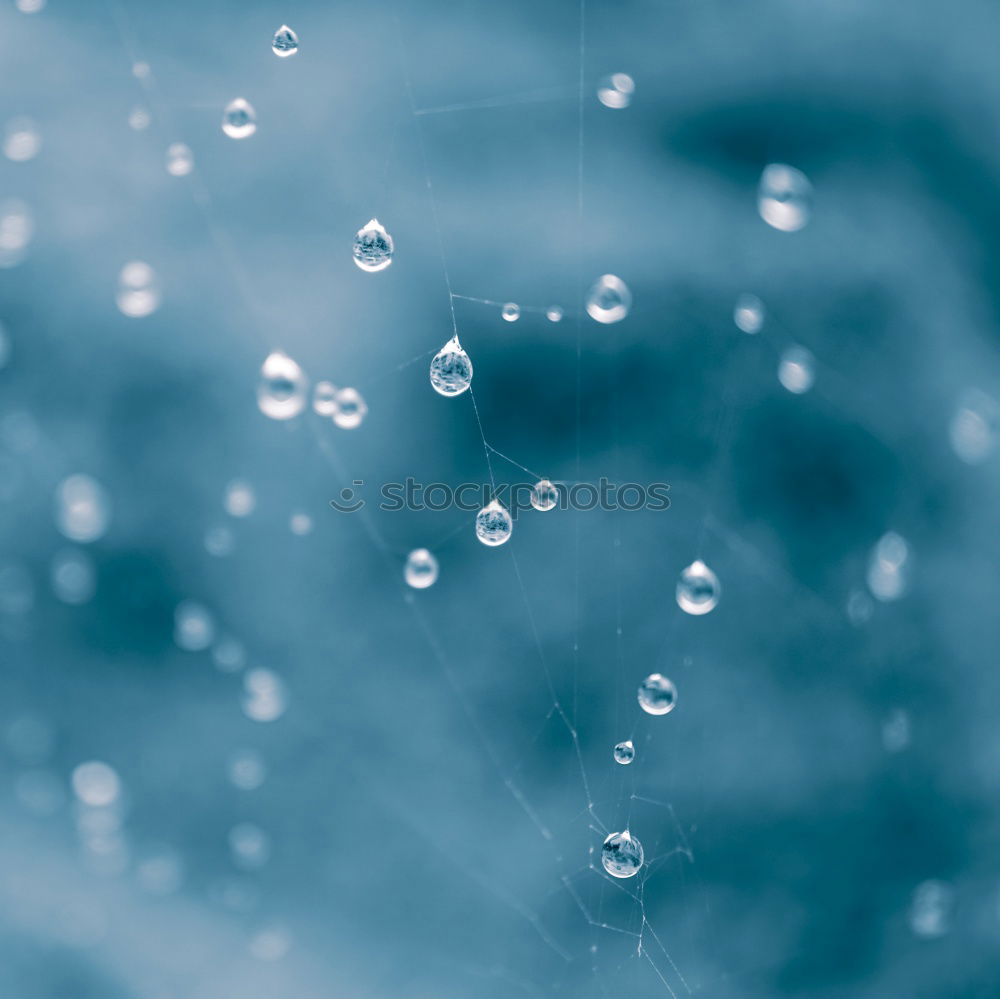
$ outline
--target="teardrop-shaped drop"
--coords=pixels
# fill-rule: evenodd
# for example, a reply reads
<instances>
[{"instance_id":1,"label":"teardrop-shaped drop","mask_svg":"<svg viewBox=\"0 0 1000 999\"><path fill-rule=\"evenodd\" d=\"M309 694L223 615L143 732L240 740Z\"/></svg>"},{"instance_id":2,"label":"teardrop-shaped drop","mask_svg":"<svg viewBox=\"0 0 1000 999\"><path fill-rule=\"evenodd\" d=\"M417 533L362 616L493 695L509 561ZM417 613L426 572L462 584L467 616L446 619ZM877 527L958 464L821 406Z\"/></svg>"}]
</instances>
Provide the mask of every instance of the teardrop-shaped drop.
<instances>
[{"instance_id":1,"label":"teardrop-shaped drop","mask_svg":"<svg viewBox=\"0 0 1000 999\"><path fill-rule=\"evenodd\" d=\"M308 380L300 367L296 362L281 351L275 351L268 356L262 366L257 391L258 405L264 415L277 420L285 420L293 418L302 411L306 403Z\"/></svg>"},{"instance_id":2,"label":"teardrop-shaped drop","mask_svg":"<svg viewBox=\"0 0 1000 999\"><path fill-rule=\"evenodd\" d=\"M436 392L447 397L459 395L469 389L473 375L473 368L471 360L459 341L457 336L453 336L432 359L430 366L430 381Z\"/></svg>"},{"instance_id":3,"label":"teardrop-shaped drop","mask_svg":"<svg viewBox=\"0 0 1000 999\"><path fill-rule=\"evenodd\" d=\"M272 50L279 58L285 58L294 54L298 49L299 43L297 34L289 27L283 24L274 34L272 42Z\"/></svg>"},{"instance_id":4,"label":"teardrop-shaped drop","mask_svg":"<svg viewBox=\"0 0 1000 999\"><path fill-rule=\"evenodd\" d=\"M361 270L374 273L385 269L391 264L394 250L394 243L391 236L374 217L356 234L353 246L354 261Z\"/></svg>"},{"instance_id":5,"label":"teardrop-shaped drop","mask_svg":"<svg viewBox=\"0 0 1000 999\"><path fill-rule=\"evenodd\" d=\"M222 124L223 132L228 136L235 139L242 139L253 135L256 130L256 112L250 103L243 98L237 98L229 103L225 109Z\"/></svg>"},{"instance_id":6,"label":"teardrop-shaped drop","mask_svg":"<svg viewBox=\"0 0 1000 999\"><path fill-rule=\"evenodd\" d=\"M512 517L500 502L495 499L479 511L476 517L475 529L478 539L485 545L493 547L501 545L508 541L512 532Z\"/></svg>"},{"instance_id":7,"label":"teardrop-shaped drop","mask_svg":"<svg viewBox=\"0 0 1000 999\"><path fill-rule=\"evenodd\" d=\"M367 414L368 408L365 401L359 392L352 387L347 387L337 391L334 398L335 404L335 409L332 416L333 422L342 429L354 429L361 425Z\"/></svg>"},{"instance_id":8,"label":"teardrop-shaped drop","mask_svg":"<svg viewBox=\"0 0 1000 999\"><path fill-rule=\"evenodd\" d=\"M759 182L758 193L758 210L761 217L767 224L781 231L792 232L802 229L809 222L813 189L811 183L803 172L787 164L773 163L765 167Z\"/></svg>"},{"instance_id":9,"label":"teardrop-shaped drop","mask_svg":"<svg viewBox=\"0 0 1000 999\"><path fill-rule=\"evenodd\" d=\"M587 296L586 309L591 318L600 323L609 324L619 322L627 316L632 304L632 295L624 281L615 275L605 274L600 277L591 288Z\"/></svg>"},{"instance_id":10,"label":"teardrop-shaped drop","mask_svg":"<svg viewBox=\"0 0 1000 999\"><path fill-rule=\"evenodd\" d=\"M697 560L682 571L676 587L676 599L679 606L686 613L697 616L707 614L716 607L721 593L721 587L717 576L704 562Z\"/></svg>"}]
</instances>

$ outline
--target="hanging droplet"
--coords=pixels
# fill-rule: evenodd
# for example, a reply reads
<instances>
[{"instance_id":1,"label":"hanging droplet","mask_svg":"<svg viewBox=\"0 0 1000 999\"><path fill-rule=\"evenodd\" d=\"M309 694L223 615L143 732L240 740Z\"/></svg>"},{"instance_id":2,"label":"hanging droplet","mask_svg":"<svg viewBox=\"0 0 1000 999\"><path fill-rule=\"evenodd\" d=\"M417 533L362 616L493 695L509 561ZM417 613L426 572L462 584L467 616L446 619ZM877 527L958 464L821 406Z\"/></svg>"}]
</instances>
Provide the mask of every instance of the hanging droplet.
<instances>
[{"instance_id":1,"label":"hanging droplet","mask_svg":"<svg viewBox=\"0 0 1000 999\"><path fill-rule=\"evenodd\" d=\"M475 531L477 536L482 543L491 547L501 545L508 541L512 532L512 519L508 511L495 499L477 513L475 523Z\"/></svg>"},{"instance_id":2,"label":"hanging droplet","mask_svg":"<svg viewBox=\"0 0 1000 999\"><path fill-rule=\"evenodd\" d=\"M258 405L262 413L270 418L278 420L287 420L298 416L305 406L308 389L308 380L298 364L281 351L275 351L268 356L262 366L257 391Z\"/></svg>"},{"instance_id":3,"label":"hanging droplet","mask_svg":"<svg viewBox=\"0 0 1000 999\"><path fill-rule=\"evenodd\" d=\"M968 464L980 464L987 458L994 448L1000 420L1000 406L995 399L978 389L970 389L963 393L959 400L949 428L949 437L952 448L958 457Z\"/></svg>"},{"instance_id":4,"label":"hanging droplet","mask_svg":"<svg viewBox=\"0 0 1000 999\"><path fill-rule=\"evenodd\" d=\"M272 50L279 58L286 58L296 53L299 45L298 36L291 28L286 25L282 25L274 34L272 42Z\"/></svg>"},{"instance_id":5,"label":"hanging droplet","mask_svg":"<svg viewBox=\"0 0 1000 999\"><path fill-rule=\"evenodd\" d=\"M243 98L237 98L229 103L225 108L222 122L222 130L228 136L234 139L242 139L253 135L256 130L256 113L252 105Z\"/></svg>"},{"instance_id":6,"label":"hanging droplet","mask_svg":"<svg viewBox=\"0 0 1000 999\"><path fill-rule=\"evenodd\" d=\"M116 302L120 311L126 316L134 318L141 318L152 314L159 306L161 297L158 278L152 267L141 261L132 261L124 266L119 275Z\"/></svg>"},{"instance_id":7,"label":"hanging droplet","mask_svg":"<svg viewBox=\"0 0 1000 999\"><path fill-rule=\"evenodd\" d=\"M715 573L703 561L697 560L682 570L677 584L676 593L676 600L681 609L691 615L701 615L709 613L718 603L721 593L721 586Z\"/></svg>"},{"instance_id":8,"label":"hanging droplet","mask_svg":"<svg viewBox=\"0 0 1000 999\"><path fill-rule=\"evenodd\" d=\"M799 170L786 164L772 163L765 167L760 179L758 189L758 211L764 221L778 230L791 232L801 229L809 222L813 189L809 179Z\"/></svg>"},{"instance_id":9,"label":"hanging droplet","mask_svg":"<svg viewBox=\"0 0 1000 999\"><path fill-rule=\"evenodd\" d=\"M26 117L19 117L10 120L6 126L3 147L4 155L13 162L25 162L34 158L38 153L41 147L41 136L33 120Z\"/></svg>"},{"instance_id":10,"label":"hanging droplet","mask_svg":"<svg viewBox=\"0 0 1000 999\"><path fill-rule=\"evenodd\" d=\"M335 398L336 408L332 418L334 423L339 427L345 429L353 429L360 426L368 412L368 408L362 396L355 388L345 387L337 392Z\"/></svg>"},{"instance_id":11,"label":"hanging droplet","mask_svg":"<svg viewBox=\"0 0 1000 999\"><path fill-rule=\"evenodd\" d=\"M874 597L883 602L893 601L903 596L908 586L911 563L911 554L909 545L905 539L895 532L890 531L883 535L874 547L870 557L867 578L868 587Z\"/></svg>"},{"instance_id":12,"label":"hanging droplet","mask_svg":"<svg viewBox=\"0 0 1000 999\"><path fill-rule=\"evenodd\" d=\"M640 842L626 830L620 833L611 833L605 840L602 846L601 856L602 864L607 873L617 878L626 879L635 876L642 867L644 860L644 852Z\"/></svg>"},{"instance_id":13,"label":"hanging droplet","mask_svg":"<svg viewBox=\"0 0 1000 999\"><path fill-rule=\"evenodd\" d=\"M561 306L553 305L548 308L546 312L546 317L550 322L557 323L561 321L564 316L564 311Z\"/></svg>"},{"instance_id":14,"label":"hanging droplet","mask_svg":"<svg viewBox=\"0 0 1000 999\"><path fill-rule=\"evenodd\" d=\"M757 296L750 294L742 294L738 297L734 310L734 323L743 332L749 334L757 334L763 327L765 316L765 311L763 303Z\"/></svg>"},{"instance_id":15,"label":"hanging droplet","mask_svg":"<svg viewBox=\"0 0 1000 999\"><path fill-rule=\"evenodd\" d=\"M586 309L591 318L600 323L609 324L621 321L628 315L632 302L632 295L625 282L615 275L607 274L600 277L591 288L587 297Z\"/></svg>"},{"instance_id":16,"label":"hanging droplet","mask_svg":"<svg viewBox=\"0 0 1000 999\"><path fill-rule=\"evenodd\" d=\"M316 383L313 393L313 411L322 416L331 416L336 412L337 406L336 400L337 388L330 381L321 381Z\"/></svg>"},{"instance_id":17,"label":"hanging droplet","mask_svg":"<svg viewBox=\"0 0 1000 999\"><path fill-rule=\"evenodd\" d=\"M548 479L541 479L532 488L530 499L532 507L537 510L543 512L553 509L558 503L559 495L557 487Z\"/></svg>"},{"instance_id":18,"label":"hanging droplet","mask_svg":"<svg viewBox=\"0 0 1000 999\"><path fill-rule=\"evenodd\" d=\"M469 389L473 375L473 367L470 358L455 335L451 338L432 359L430 366L430 381L436 392L447 397L459 395Z\"/></svg>"},{"instance_id":19,"label":"hanging droplet","mask_svg":"<svg viewBox=\"0 0 1000 999\"><path fill-rule=\"evenodd\" d=\"M793 346L784 351L779 359L778 376L779 380L783 387L794 394L802 394L808 391L813 385L815 376L815 360L812 354L807 349L797 346Z\"/></svg>"},{"instance_id":20,"label":"hanging droplet","mask_svg":"<svg viewBox=\"0 0 1000 999\"><path fill-rule=\"evenodd\" d=\"M359 268L368 272L382 271L391 264L394 250L394 243L392 237L374 217L356 234L353 245L353 258Z\"/></svg>"},{"instance_id":21,"label":"hanging droplet","mask_svg":"<svg viewBox=\"0 0 1000 999\"><path fill-rule=\"evenodd\" d=\"M167 150L166 159L166 169L172 176L181 177L190 174L194 166L194 158L192 150L185 144L178 142L170 145Z\"/></svg>"},{"instance_id":22,"label":"hanging droplet","mask_svg":"<svg viewBox=\"0 0 1000 999\"><path fill-rule=\"evenodd\" d=\"M604 77L599 81L597 95L601 104L611 109L620 109L627 108L631 103L635 89L635 83L630 75L623 73L615 73Z\"/></svg>"},{"instance_id":23,"label":"hanging droplet","mask_svg":"<svg viewBox=\"0 0 1000 999\"><path fill-rule=\"evenodd\" d=\"M619 743L615 745L613 753L615 761L619 764L623 765L627 765L632 763L635 757L635 751L633 743L630 739Z\"/></svg>"},{"instance_id":24,"label":"hanging droplet","mask_svg":"<svg viewBox=\"0 0 1000 999\"><path fill-rule=\"evenodd\" d=\"M100 484L88 475L76 474L64 479L56 489L56 523L60 532L70 540L82 543L92 542L103 536L107 530L111 519L111 507L108 493Z\"/></svg>"},{"instance_id":25,"label":"hanging droplet","mask_svg":"<svg viewBox=\"0 0 1000 999\"><path fill-rule=\"evenodd\" d=\"M508 302L502 306L501 315L504 320L508 322L513 322L518 320L520 316L520 307L515 303Z\"/></svg>"},{"instance_id":26,"label":"hanging droplet","mask_svg":"<svg viewBox=\"0 0 1000 999\"><path fill-rule=\"evenodd\" d=\"M648 676L643 680L638 689L638 700L641 707L646 713L653 715L664 715L672 711L676 704L677 694L676 688L670 680L657 672Z\"/></svg>"},{"instance_id":27,"label":"hanging droplet","mask_svg":"<svg viewBox=\"0 0 1000 999\"><path fill-rule=\"evenodd\" d=\"M434 555L426 549L420 548L410 552L406 561L404 575L406 583L413 588L420 589L430 587L438 579L439 567L438 562Z\"/></svg>"}]
</instances>

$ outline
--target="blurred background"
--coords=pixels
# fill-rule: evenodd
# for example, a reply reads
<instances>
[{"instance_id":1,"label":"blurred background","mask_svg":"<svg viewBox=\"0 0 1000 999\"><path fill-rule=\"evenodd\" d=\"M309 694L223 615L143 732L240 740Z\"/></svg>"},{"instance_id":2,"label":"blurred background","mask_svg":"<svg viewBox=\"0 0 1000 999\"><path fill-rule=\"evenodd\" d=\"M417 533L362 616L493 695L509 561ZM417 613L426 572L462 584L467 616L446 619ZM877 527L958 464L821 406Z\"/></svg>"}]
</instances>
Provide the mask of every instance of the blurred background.
<instances>
[{"instance_id":1,"label":"blurred background","mask_svg":"<svg viewBox=\"0 0 1000 999\"><path fill-rule=\"evenodd\" d=\"M0 218L0 995L21 999L608 996L992 997L1000 979L1000 781L997 460L1000 205L995 4L587 1L582 49L579 3L465 0L378 4L1 0ZM472 397L442 398L428 384L429 357L452 335L445 262L462 342L475 364L476 404L499 482L670 482L669 511L520 513L507 546L480 545L469 512L380 512L382 483L489 481ZM306 407L294 420L269 420L256 402L261 363L280 348L315 381L357 388L368 412L349 430ZM792 164L811 182L798 232L764 222L757 185L768 163ZM684 615L674 597L679 572L699 556L719 575L723 597L709 615ZM627 282L635 302L623 322L598 324L584 312L585 289L607 272ZM392 267L369 275L351 262L353 235L374 215L396 241ZM603 836L628 827L646 849L638 877L615 882L600 869ZM640 712L635 689L653 671L677 684L678 708L662 718ZM404 584L406 553L424 546L438 558L440 579L423 591ZM256 109L256 133L240 140L222 133L223 109L241 96ZM341 515L329 503L357 479L366 511ZM299 51L278 59L270 42L282 22L298 32ZM637 757L621 767L611 747L630 737ZM628 74L635 87L608 96L608 74Z\"/></svg>"}]
</instances>

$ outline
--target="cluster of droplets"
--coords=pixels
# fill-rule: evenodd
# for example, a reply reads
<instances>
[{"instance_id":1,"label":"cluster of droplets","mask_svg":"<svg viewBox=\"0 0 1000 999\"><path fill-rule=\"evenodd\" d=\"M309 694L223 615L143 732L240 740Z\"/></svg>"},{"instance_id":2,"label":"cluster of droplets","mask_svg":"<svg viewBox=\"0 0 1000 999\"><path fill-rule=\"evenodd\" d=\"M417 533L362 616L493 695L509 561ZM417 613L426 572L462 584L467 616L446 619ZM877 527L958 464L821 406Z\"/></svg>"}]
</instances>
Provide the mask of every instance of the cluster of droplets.
<instances>
[{"instance_id":1,"label":"cluster of droplets","mask_svg":"<svg viewBox=\"0 0 1000 999\"><path fill-rule=\"evenodd\" d=\"M274 351L266 358L261 369L257 391L258 406L263 414L274 420L291 420L302 413L309 397L309 380L297 362L281 351ZM367 405L358 391L350 387L338 388L328 381L319 381L313 389L312 408L317 415L331 418L336 425L344 429L354 429L362 423L367 413Z\"/></svg>"}]
</instances>

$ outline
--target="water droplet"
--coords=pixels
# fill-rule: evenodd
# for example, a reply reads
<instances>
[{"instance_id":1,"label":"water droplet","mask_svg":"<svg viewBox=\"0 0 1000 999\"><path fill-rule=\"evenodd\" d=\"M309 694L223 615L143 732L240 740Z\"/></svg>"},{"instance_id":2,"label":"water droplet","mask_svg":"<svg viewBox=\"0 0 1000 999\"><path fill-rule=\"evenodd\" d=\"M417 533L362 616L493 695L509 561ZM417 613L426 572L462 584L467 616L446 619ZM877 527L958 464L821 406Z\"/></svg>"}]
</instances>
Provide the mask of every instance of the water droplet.
<instances>
[{"instance_id":1,"label":"water droplet","mask_svg":"<svg viewBox=\"0 0 1000 999\"><path fill-rule=\"evenodd\" d=\"M721 593L721 586L715 573L703 561L697 560L682 570L676 589L676 599L680 608L687 613L695 616L706 614L713 610L718 603Z\"/></svg>"},{"instance_id":2,"label":"water droplet","mask_svg":"<svg viewBox=\"0 0 1000 999\"><path fill-rule=\"evenodd\" d=\"M143 131L151 124L151 116L148 110L142 107L136 107L131 110L128 117L128 121L129 127L136 131Z\"/></svg>"},{"instance_id":3,"label":"water droplet","mask_svg":"<svg viewBox=\"0 0 1000 999\"><path fill-rule=\"evenodd\" d=\"M657 672L648 676L643 680L638 689L638 700L641 707L646 713L654 715L664 715L672 711L676 704L677 694L676 688L670 680Z\"/></svg>"},{"instance_id":4,"label":"water droplet","mask_svg":"<svg viewBox=\"0 0 1000 999\"><path fill-rule=\"evenodd\" d=\"M243 645L238 641L230 636L220 637L213 647L211 653L214 664L221 672L234 673L242 669L246 662L246 654Z\"/></svg>"},{"instance_id":5,"label":"water droplet","mask_svg":"<svg viewBox=\"0 0 1000 999\"><path fill-rule=\"evenodd\" d=\"M337 387L328 381L321 381L316 383L313 393L313 411L322 416L331 416L335 413L337 408L336 399Z\"/></svg>"},{"instance_id":6,"label":"water droplet","mask_svg":"<svg viewBox=\"0 0 1000 999\"><path fill-rule=\"evenodd\" d=\"M743 332L749 334L757 334L763 327L765 316L765 311L763 303L757 296L750 294L742 294L738 297L734 310L734 323Z\"/></svg>"},{"instance_id":7,"label":"water droplet","mask_svg":"<svg viewBox=\"0 0 1000 999\"><path fill-rule=\"evenodd\" d=\"M201 651L208 648L213 642L215 634L214 619L206 607L194 601L184 601L175 608L174 623L174 640L178 647L186 651Z\"/></svg>"},{"instance_id":8,"label":"water droplet","mask_svg":"<svg viewBox=\"0 0 1000 999\"><path fill-rule=\"evenodd\" d=\"M870 557L867 578L868 586L873 596L884 602L896 600L903 596L908 586L908 576L911 560L910 548L905 539L895 532L887 532L876 544Z\"/></svg>"},{"instance_id":9,"label":"water droplet","mask_svg":"<svg viewBox=\"0 0 1000 999\"><path fill-rule=\"evenodd\" d=\"M635 83L630 75L618 72L604 77L598 82L597 97L601 104L610 109L620 109L627 108L631 103L635 89Z\"/></svg>"},{"instance_id":10,"label":"water droplet","mask_svg":"<svg viewBox=\"0 0 1000 999\"><path fill-rule=\"evenodd\" d=\"M131 261L124 266L119 275L116 302L119 309L126 317L139 318L149 316L160 306L161 296L157 275L151 266L141 261Z\"/></svg>"},{"instance_id":11,"label":"water droplet","mask_svg":"<svg viewBox=\"0 0 1000 999\"><path fill-rule=\"evenodd\" d=\"M410 552L407 558L404 573L406 583L413 588L421 589L429 587L437 580L439 571L438 561L432 553L426 549L420 548Z\"/></svg>"},{"instance_id":12,"label":"water droplet","mask_svg":"<svg viewBox=\"0 0 1000 999\"><path fill-rule=\"evenodd\" d=\"M222 121L222 130L228 136L234 139L242 139L253 135L256 130L256 112L250 103L243 98L237 98L229 103L225 108Z\"/></svg>"},{"instance_id":13,"label":"water droplet","mask_svg":"<svg viewBox=\"0 0 1000 999\"><path fill-rule=\"evenodd\" d=\"M149 77L151 69L148 63L143 61L138 61L133 64L132 69L133 76L137 79L145 79Z\"/></svg>"},{"instance_id":14,"label":"water droplet","mask_svg":"<svg viewBox=\"0 0 1000 999\"><path fill-rule=\"evenodd\" d=\"M73 770L71 781L73 791L81 803L92 808L105 808L115 803L121 795L121 781L115 770L106 763L99 761L89 761L80 764Z\"/></svg>"},{"instance_id":15,"label":"water droplet","mask_svg":"<svg viewBox=\"0 0 1000 999\"><path fill-rule=\"evenodd\" d=\"M615 275L607 274L602 276L594 283L587 296L586 309L591 318L600 323L609 324L621 321L628 315L632 302L632 295L625 282Z\"/></svg>"},{"instance_id":16,"label":"water droplet","mask_svg":"<svg viewBox=\"0 0 1000 999\"><path fill-rule=\"evenodd\" d=\"M353 258L358 267L367 272L376 272L386 269L391 263L394 250L394 243L391 236L377 220L373 218L356 234L353 245Z\"/></svg>"},{"instance_id":17,"label":"water droplet","mask_svg":"<svg viewBox=\"0 0 1000 999\"><path fill-rule=\"evenodd\" d=\"M802 394L808 391L813 385L815 376L815 360L812 354L807 349L797 346L793 346L784 351L780 358L778 370L778 378L783 387L795 394Z\"/></svg>"},{"instance_id":18,"label":"water droplet","mask_svg":"<svg viewBox=\"0 0 1000 999\"><path fill-rule=\"evenodd\" d=\"M300 537L308 535L313 530L313 522L311 517L307 513L297 512L292 515L290 519L290 529L293 534Z\"/></svg>"},{"instance_id":19,"label":"water droplet","mask_svg":"<svg viewBox=\"0 0 1000 999\"><path fill-rule=\"evenodd\" d=\"M550 322L557 323L563 319L564 315L564 310L559 306L555 305L549 307L546 312L546 317Z\"/></svg>"},{"instance_id":20,"label":"water droplet","mask_svg":"<svg viewBox=\"0 0 1000 999\"><path fill-rule=\"evenodd\" d=\"M254 790L260 787L266 778L267 772L265 763L260 754L254 749L242 749L234 753L229 759L227 766L228 778L233 785L242 790Z\"/></svg>"},{"instance_id":21,"label":"water droplet","mask_svg":"<svg viewBox=\"0 0 1000 999\"><path fill-rule=\"evenodd\" d=\"M532 507L536 510L543 512L553 509L558 504L559 495L557 487L548 479L541 479L533 486L530 499Z\"/></svg>"},{"instance_id":22,"label":"water droplet","mask_svg":"<svg viewBox=\"0 0 1000 999\"><path fill-rule=\"evenodd\" d=\"M640 842L626 830L620 833L611 833L604 841L601 852L602 865L607 872L614 877L622 879L633 877L638 873L644 862L644 852Z\"/></svg>"},{"instance_id":23,"label":"water droplet","mask_svg":"<svg viewBox=\"0 0 1000 999\"><path fill-rule=\"evenodd\" d=\"M0 204L0 268L7 268L15 266L23 260L34 234L34 218L28 205L18 199L9 199Z\"/></svg>"},{"instance_id":24,"label":"water droplet","mask_svg":"<svg viewBox=\"0 0 1000 999\"><path fill-rule=\"evenodd\" d=\"M269 859L271 850L270 837L259 827L251 823L239 823L229 831L228 840L234 864L244 870L257 870L263 867Z\"/></svg>"},{"instance_id":25,"label":"water droplet","mask_svg":"<svg viewBox=\"0 0 1000 999\"><path fill-rule=\"evenodd\" d=\"M74 549L67 549L56 553L51 563L51 582L54 593L59 600L70 605L82 605L93 598L96 588L96 575L93 562L85 552Z\"/></svg>"},{"instance_id":26,"label":"water droplet","mask_svg":"<svg viewBox=\"0 0 1000 999\"><path fill-rule=\"evenodd\" d=\"M632 763L635 757L634 743L630 740L626 740L615 745L613 753L615 761L622 765L627 765Z\"/></svg>"},{"instance_id":27,"label":"water droplet","mask_svg":"<svg viewBox=\"0 0 1000 999\"><path fill-rule=\"evenodd\" d=\"M231 554L235 547L235 537L232 530L226 525L218 525L208 529L205 534L204 543L206 551L214 557L225 557Z\"/></svg>"},{"instance_id":28,"label":"water droplet","mask_svg":"<svg viewBox=\"0 0 1000 999\"><path fill-rule=\"evenodd\" d=\"M938 938L948 933L955 892L951 885L943 881L929 880L918 885L914 893L909 914L909 920L912 931L915 935L925 938Z\"/></svg>"},{"instance_id":29,"label":"water droplet","mask_svg":"<svg viewBox=\"0 0 1000 999\"><path fill-rule=\"evenodd\" d=\"M336 407L332 417L334 424L343 429L354 429L361 425L368 412L368 408L361 394L355 389L351 387L345 387L337 392L335 397Z\"/></svg>"},{"instance_id":30,"label":"water droplet","mask_svg":"<svg viewBox=\"0 0 1000 999\"><path fill-rule=\"evenodd\" d=\"M298 36L291 28L286 25L282 25L275 33L272 40L272 50L278 57L283 58L289 57L297 52L299 44Z\"/></svg>"},{"instance_id":31,"label":"water droplet","mask_svg":"<svg viewBox=\"0 0 1000 999\"><path fill-rule=\"evenodd\" d=\"M284 683L278 675L267 669L255 668L244 674L244 686L242 698L242 708L245 715L252 720L260 722L272 722L281 717L287 708L287 691Z\"/></svg>"},{"instance_id":32,"label":"water droplet","mask_svg":"<svg viewBox=\"0 0 1000 999\"><path fill-rule=\"evenodd\" d=\"M758 210L762 219L771 226L782 231L791 232L802 229L810 219L813 186L803 172L786 164L772 163L765 167L760 179L758 189Z\"/></svg>"},{"instance_id":33,"label":"water droplet","mask_svg":"<svg viewBox=\"0 0 1000 999\"><path fill-rule=\"evenodd\" d=\"M430 366L430 380L433 387L439 394L448 397L459 395L470 387L473 374L473 368L471 360L459 341L457 336L453 336L439 351L432 360Z\"/></svg>"},{"instance_id":34,"label":"water droplet","mask_svg":"<svg viewBox=\"0 0 1000 999\"><path fill-rule=\"evenodd\" d=\"M500 502L494 499L477 513L475 523L475 532L480 541L485 545L493 547L501 545L508 541L512 532L512 519L509 513Z\"/></svg>"},{"instance_id":35,"label":"water droplet","mask_svg":"<svg viewBox=\"0 0 1000 999\"><path fill-rule=\"evenodd\" d=\"M192 150L184 143L178 142L170 145L167 150L166 159L166 168L169 174L176 177L188 176L192 171L194 166L194 156Z\"/></svg>"},{"instance_id":36,"label":"water droplet","mask_svg":"<svg viewBox=\"0 0 1000 999\"><path fill-rule=\"evenodd\" d=\"M94 541L104 535L110 522L111 513L110 500L104 488L90 476L77 474L63 480L56 490L56 519L57 527L63 535L73 541L86 543Z\"/></svg>"},{"instance_id":37,"label":"water droplet","mask_svg":"<svg viewBox=\"0 0 1000 999\"><path fill-rule=\"evenodd\" d=\"M5 156L13 162L25 162L34 158L41 149L41 136L33 120L26 117L19 117L10 120L6 125L3 149Z\"/></svg>"},{"instance_id":38,"label":"water droplet","mask_svg":"<svg viewBox=\"0 0 1000 999\"><path fill-rule=\"evenodd\" d=\"M16 0L16 4L17 8L20 12L30 14L40 12L45 6L47 0Z\"/></svg>"},{"instance_id":39,"label":"water droplet","mask_svg":"<svg viewBox=\"0 0 1000 999\"><path fill-rule=\"evenodd\" d=\"M308 389L308 380L298 364L281 351L275 351L268 356L262 366L257 391L257 402L262 413L272 419L287 420L298 416L305 406Z\"/></svg>"},{"instance_id":40,"label":"water droplet","mask_svg":"<svg viewBox=\"0 0 1000 999\"><path fill-rule=\"evenodd\" d=\"M987 458L994 448L1000 419L1000 406L994 398L977 389L968 389L960 398L949 428L949 439L954 452L963 461L969 464L979 464Z\"/></svg>"},{"instance_id":41,"label":"water droplet","mask_svg":"<svg viewBox=\"0 0 1000 999\"><path fill-rule=\"evenodd\" d=\"M520 307L515 303L509 303L502 305L501 315L504 320L508 322L513 322L518 320L520 316Z\"/></svg>"},{"instance_id":42,"label":"water droplet","mask_svg":"<svg viewBox=\"0 0 1000 999\"><path fill-rule=\"evenodd\" d=\"M229 515L236 517L246 517L252 513L256 505L256 497L252 486L244 480L237 479L228 483L225 490L223 503L226 511Z\"/></svg>"}]
</instances>

